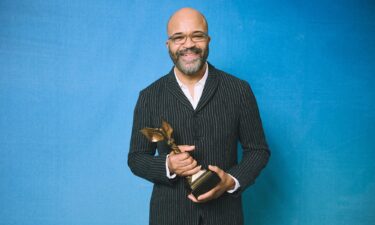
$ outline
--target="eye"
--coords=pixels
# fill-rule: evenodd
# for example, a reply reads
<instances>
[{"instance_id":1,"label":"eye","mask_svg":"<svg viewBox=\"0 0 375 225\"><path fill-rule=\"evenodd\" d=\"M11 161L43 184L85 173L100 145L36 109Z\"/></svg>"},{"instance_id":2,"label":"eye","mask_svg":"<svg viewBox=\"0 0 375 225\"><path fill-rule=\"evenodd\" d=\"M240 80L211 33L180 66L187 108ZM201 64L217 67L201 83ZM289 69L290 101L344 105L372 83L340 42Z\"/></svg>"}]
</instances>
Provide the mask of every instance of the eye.
<instances>
[{"instance_id":1,"label":"eye","mask_svg":"<svg viewBox=\"0 0 375 225\"><path fill-rule=\"evenodd\" d=\"M195 38L202 38L206 37L202 34L196 34L192 36Z\"/></svg>"},{"instance_id":2,"label":"eye","mask_svg":"<svg viewBox=\"0 0 375 225\"><path fill-rule=\"evenodd\" d=\"M196 33L198 34L193 34L192 37L193 40L196 41L200 41L205 39L206 37L207 36L203 33Z\"/></svg>"},{"instance_id":3,"label":"eye","mask_svg":"<svg viewBox=\"0 0 375 225\"><path fill-rule=\"evenodd\" d=\"M175 36L170 38L175 42L179 42L184 40L185 38L185 36Z\"/></svg>"}]
</instances>

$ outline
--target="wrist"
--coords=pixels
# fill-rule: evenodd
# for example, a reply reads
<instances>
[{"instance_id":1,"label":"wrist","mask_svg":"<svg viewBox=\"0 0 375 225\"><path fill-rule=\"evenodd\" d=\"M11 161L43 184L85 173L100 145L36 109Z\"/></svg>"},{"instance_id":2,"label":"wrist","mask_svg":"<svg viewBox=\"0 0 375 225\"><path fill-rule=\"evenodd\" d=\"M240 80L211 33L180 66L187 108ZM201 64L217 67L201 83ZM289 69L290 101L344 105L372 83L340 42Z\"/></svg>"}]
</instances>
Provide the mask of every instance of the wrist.
<instances>
[{"instance_id":1,"label":"wrist","mask_svg":"<svg viewBox=\"0 0 375 225\"><path fill-rule=\"evenodd\" d=\"M170 174L174 174L174 171L171 166L170 163L169 154L166 159L167 163L167 166Z\"/></svg>"},{"instance_id":2,"label":"wrist","mask_svg":"<svg viewBox=\"0 0 375 225\"><path fill-rule=\"evenodd\" d=\"M177 175L175 173L171 168L170 164L169 153L166 157L166 164L165 162L166 167L167 177L172 178L173 178Z\"/></svg>"},{"instance_id":3,"label":"wrist","mask_svg":"<svg viewBox=\"0 0 375 225\"><path fill-rule=\"evenodd\" d=\"M227 175L227 183L226 181L227 185L227 189L225 190L231 190L235 188L235 184L236 184L233 178L228 174Z\"/></svg>"}]
</instances>

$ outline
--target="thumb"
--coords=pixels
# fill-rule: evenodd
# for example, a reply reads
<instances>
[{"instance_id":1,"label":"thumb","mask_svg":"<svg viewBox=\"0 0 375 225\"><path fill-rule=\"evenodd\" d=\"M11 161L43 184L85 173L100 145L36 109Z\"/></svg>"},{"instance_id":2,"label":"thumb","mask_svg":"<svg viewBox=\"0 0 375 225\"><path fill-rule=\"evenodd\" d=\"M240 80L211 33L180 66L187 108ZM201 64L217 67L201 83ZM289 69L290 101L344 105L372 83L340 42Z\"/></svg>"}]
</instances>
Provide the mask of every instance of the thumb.
<instances>
[{"instance_id":1,"label":"thumb","mask_svg":"<svg viewBox=\"0 0 375 225\"><path fill-rule=\"evenodd\" d=\"M220 178L220 179L224 179L226 173L220 168L216 166L209 165L208 169L209 167L209 171L210 170L216 173Z\"/></svg>"},{"instance_id":2,"label":"thumb","mask_svg":"<svg viewBox=\"0 0 375 225\"><path fill-rule=\"evenodd\" d=\"M216 173L219 173L221 170L219 167L211 165L208 166L209 170L210 170Z\"/></svg>"},{"instance_id":3,"label":"thumb","mask_svg":"<svg viewBox=\"0 0 375 225\"><path fill-rule=\"evenodd\" d=\"M195 146L187 145L179 145L178 147L181 151L182 152L192 151L195 150Z\"/></svg>"}]
</instances>

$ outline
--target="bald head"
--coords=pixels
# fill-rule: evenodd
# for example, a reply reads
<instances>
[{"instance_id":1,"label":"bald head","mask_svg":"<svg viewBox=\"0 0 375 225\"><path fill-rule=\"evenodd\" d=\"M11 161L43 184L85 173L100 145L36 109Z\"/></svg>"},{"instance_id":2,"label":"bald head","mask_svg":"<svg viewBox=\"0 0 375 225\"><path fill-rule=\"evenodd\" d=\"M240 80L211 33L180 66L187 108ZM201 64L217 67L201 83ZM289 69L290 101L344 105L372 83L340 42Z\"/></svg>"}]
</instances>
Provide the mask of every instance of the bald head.
<instances>
[{"instance_id":1,"label":"bald head","mask_svg":"<svg viewBox=\"0 0 375 225\"><path fill-rule=\"evenodd\" d=\"M196 10L192 8L182 8L174 13L170 18L167 25L167 30L168 36L170 36L176 33L188 33L192 31L192 29L203 31L203 32L208 33L208 25L206 20L203 14Z\"/></svg>"},{"instance_id":2,"label":"bald head","mask_svg":"<svg viewBox=\"0 0 375 225\"><path fill-rule=\"evenodd\" d=\"M201 13L194 9L190 8L182 8L173 14L169 20L167 27L168 39L166 43L170 56L175 65L175 71L178 76L185 77L189 77L189 79L198 80L204 75L205 65L208 55L210 38L208 35L208 26L205 18Z\"/></svg>"}]
</instances>

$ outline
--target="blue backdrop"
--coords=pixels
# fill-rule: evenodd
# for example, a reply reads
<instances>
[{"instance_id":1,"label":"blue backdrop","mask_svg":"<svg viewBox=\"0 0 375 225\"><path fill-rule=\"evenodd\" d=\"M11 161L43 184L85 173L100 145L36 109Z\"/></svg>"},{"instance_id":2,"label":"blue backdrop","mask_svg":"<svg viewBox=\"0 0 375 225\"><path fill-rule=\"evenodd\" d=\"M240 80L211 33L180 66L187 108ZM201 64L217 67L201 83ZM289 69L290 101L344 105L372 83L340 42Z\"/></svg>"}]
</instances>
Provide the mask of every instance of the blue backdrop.
<instances>
[{"instance_id":1,"label":"blue backdrop","mask_svg":"<svg viewBox=\"0 0 375 225\"><path fill-rule=\"evenodd\" d=\"M132 175L126 164L134 106L140 90L170 70L172 64L165 45L167 19L174 11L184 6L192 6L203 12L208 20L212 39L209 60L215 66L250 82L257 98L266 134L272 153L270 162L255 184L244 195L246 225L297 225L334 224L369 225L375 223L375 77L375 2L362 0L322 1L187 1L118 1L98 0L94 1L38 0L27 1L1 0L0 8L0 225L11 225L121 225L148 225L148 212L151 184Z\"/></svg>"}]
</instances>

